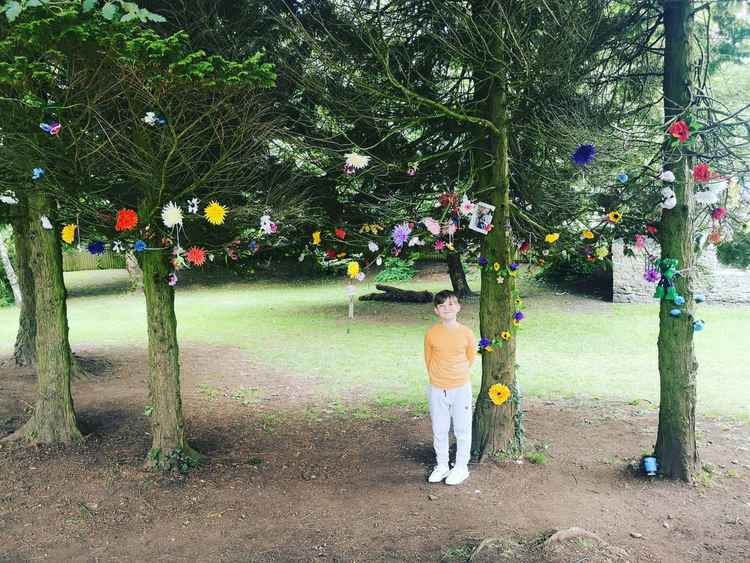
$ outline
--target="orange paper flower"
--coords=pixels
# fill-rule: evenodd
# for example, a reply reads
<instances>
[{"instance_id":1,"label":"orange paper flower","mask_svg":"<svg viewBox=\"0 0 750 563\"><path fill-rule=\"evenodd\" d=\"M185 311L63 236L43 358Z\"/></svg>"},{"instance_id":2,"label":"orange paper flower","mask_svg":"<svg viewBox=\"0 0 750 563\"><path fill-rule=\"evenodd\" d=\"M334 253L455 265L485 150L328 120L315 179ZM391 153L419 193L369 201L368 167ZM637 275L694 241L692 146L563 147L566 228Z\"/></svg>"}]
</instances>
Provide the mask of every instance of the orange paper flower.
<instances>
[{"instance_id":1,"label":"orange paper flower","mask_svg":"<svg viewBox=\"0 0 750 563\"><path fill-rule=\"evenodd\" d=\"M115 229L119 232L131 230L137 226L138 222L138 217L136 212L131 209L123 208L117 212Z\"/></svg>"}]
</instances>

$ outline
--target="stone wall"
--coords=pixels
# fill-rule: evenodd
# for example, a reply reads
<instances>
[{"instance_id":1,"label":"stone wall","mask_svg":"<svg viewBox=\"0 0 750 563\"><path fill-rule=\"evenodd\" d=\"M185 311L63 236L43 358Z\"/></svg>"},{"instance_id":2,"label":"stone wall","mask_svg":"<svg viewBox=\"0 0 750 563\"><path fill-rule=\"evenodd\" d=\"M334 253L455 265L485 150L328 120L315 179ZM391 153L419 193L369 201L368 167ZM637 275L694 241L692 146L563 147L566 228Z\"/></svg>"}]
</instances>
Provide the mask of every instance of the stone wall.
<instances>
[{"instance_id":1,"label":"stone wall","mask_svg":"<svg viewBox=\"0 0 750 563\"><path fill-rule=\"evenodd\" d=\"M744 270L726 266L718 262L715 246L709 245L703 252L698 262L694 292L706 294L707 301L730 304L750 304L750 270ZM623 241L615 241L612 248L613 274L613 301L617 303L637 303L654 302L653 295L655 284L648 283L643 278L645 264L643 255L639 255L634 258L626 257L623 252ZM650 248L651 254L658 254L658 246Z\"/></svg>"}]
</instances>

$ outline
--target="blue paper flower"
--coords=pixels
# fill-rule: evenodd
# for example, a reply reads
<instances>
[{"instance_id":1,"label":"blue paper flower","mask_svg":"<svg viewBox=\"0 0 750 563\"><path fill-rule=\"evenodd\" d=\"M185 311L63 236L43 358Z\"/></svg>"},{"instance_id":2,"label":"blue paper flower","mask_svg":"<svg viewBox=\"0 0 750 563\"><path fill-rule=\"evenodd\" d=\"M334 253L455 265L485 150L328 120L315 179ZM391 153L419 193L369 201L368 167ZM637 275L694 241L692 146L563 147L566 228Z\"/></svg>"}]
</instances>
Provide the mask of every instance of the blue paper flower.
<instances>
[{"instance_id":1,"label":"blue paper flower","mask_svg":"<svg viewBox=\"0 0 750 563\"><path fill-rule=\"evenodd\" d=\"M628 181L629 177L624 171L621 171L617 176L617 180L622 183L626 183Z\"/></svg>"},{"instance_id":2,"label":"blue paper flower","mask_svg":"<svg viewBox=\"0 0 750 563\"><path fill-rule=\"evenodd\" d=\"M32 180L37 180L43 176L44 176L45 172L46 171L42 168L38 167L32 170Z\"/></svg>"},{"instance_id":3,"label":"blue paper flower","mask_svg":"<svg viewBox=\"0 0 750 563\"><path fill-rule=\"evenodd\" d=\"M573 163L579 166L584 166L590 164L594 160L596 153L596 147L592 144L580 144L570 157Z\"/></svg>"},{"instance_id":4,"label":"blue paper flower","mask_svg":"<svg viewBox=\"0 0 750 563\"><path fill-rule=\"evenodd\" d=\"M481 267L485 267L488 263L488 259L486 257L482 256L481 255L478 259L478 262Z\"/></svg>"},{"instance_id":5,"label":"blue paper flower","mask_svg":"<svg viewBox=\"0 0 750 563\"><path fill-rule=\"evenodd\" d=\"M513 316L514 320L519 321L523 320L524 318L524 314L520 311L516 311Z\"/></svg>"},{"instance_id":6,"label":"blue paper flower","mask_svg":"<svg viewBox=\"0 0 750 563\"><path fill-rule=\"evenodd\" d=\"M486 347L491 345L491 340L487 338L481 338L479 342L479 347L482 348L486 348Z\"/></svg>"},{"instance_id":7,"label":"blue paper flower","mask_svg":"<svg viewBox=\"0 0 750 563\"><path fill-rule=\"evenodd\" d=\"M512 271L514 271L518 269L519 268L519 264L515 262L513 262L509 265L509 269Z\"/></svg>"},{"instance_id":8,"label":"blue paper flower","mask_svg":"<svg viewBox=\"0 0 750 563\"><path fill-rule=\"evenodd\" d=\"M137 252L141 252L145 250L146 248L146 244L142 239L141 241L140 239L135 241L134 246L134 250Z\"/></svg>"},{"instance_id":9,"label":"blue paper flower","mask_svg":"<svg viewBox=\"0 0 750 563\"><path fill-rule=\"evenodd\" d=\"M100 241L94 241L89 243L87 247L90 254L95 255L103 255L105 251L105 246L104 242Z\"/></svg>"}]
</instances>

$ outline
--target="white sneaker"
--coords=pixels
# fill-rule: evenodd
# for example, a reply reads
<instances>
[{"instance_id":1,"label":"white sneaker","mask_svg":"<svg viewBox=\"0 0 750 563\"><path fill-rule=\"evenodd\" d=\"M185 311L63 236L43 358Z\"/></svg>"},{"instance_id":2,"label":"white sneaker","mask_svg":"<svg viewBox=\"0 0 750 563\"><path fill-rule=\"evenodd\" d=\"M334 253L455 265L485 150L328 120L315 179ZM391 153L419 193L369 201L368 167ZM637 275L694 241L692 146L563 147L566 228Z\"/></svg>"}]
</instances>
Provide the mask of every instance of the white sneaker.
<instances>
[{"instance_id":1,"label":"white sneaker","mask_svg":"<svg viewBox=\"0 0 750 563\"><path fill-rule=\"evenodd\" d=\"M456 485L460 484L466 480L469 476L469 472L466 466L457 467L459 466L454 466L454 468L450 471L445 480L446 485Z\"/></svg>"},{"instance_id":2,"label":"white sneaker","mask_svg":"<svg viewBox=\"0 0 750 563\"><path fill-rule=\"evenodd\" d=\"M441 466L439 465L434 468L428 479L428 483L439 483L449 475L450 471L449 466Z\"/></svg>"}]
</instances>

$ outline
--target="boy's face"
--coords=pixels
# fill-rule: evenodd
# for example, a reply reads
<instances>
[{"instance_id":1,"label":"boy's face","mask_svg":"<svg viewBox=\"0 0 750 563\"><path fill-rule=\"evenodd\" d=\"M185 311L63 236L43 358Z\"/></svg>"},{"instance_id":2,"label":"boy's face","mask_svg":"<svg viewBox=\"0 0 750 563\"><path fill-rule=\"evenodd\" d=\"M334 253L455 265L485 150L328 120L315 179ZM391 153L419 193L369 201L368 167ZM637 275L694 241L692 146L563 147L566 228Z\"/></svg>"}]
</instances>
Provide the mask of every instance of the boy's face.
<instances>
[{"instance_id":1,"label":"boy's face","mask_svg":"<svg viewBox=\"0 0 750 563\"><path fill-rule=\"evenodd\" d=\"M444 302L438 305L434 308L436 315L444 321L455 321L457 316L461 309L461 307L458 301L455 297L450 297Z\"/></svg>"}]
</instances>

